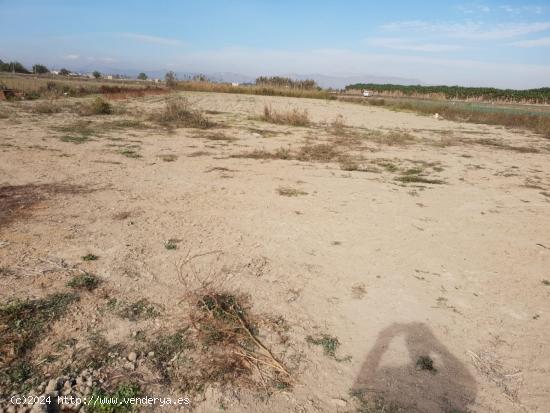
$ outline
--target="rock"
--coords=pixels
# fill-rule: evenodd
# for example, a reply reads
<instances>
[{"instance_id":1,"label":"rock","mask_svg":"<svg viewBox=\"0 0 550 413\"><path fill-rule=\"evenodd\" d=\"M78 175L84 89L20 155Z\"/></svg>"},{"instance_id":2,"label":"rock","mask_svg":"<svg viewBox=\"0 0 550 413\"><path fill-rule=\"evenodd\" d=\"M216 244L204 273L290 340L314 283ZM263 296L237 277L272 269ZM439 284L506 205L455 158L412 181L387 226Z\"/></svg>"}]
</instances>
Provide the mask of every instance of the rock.
<instances>
[{"instance_id":1,"label":"rock","mask_svg":"<svg viewBox=\"0 0 550 413\"><path fill-rule=\"evenodd\" d=\"M137 354L134 352L130 352L127 357L130 362L135 362L137 359Z\"/></svg>"},{"instance_id":2,"label":"rock","mask_svg":"<svg viewBox=\"0 0 550 413\"><path fill-rule=\"evenodd\" d=\"M151 351L149 352L148 353L148 357L154 357L155 356L155 352Z\"/></svg>"},{"instance_id":3,"label":"rock","mask_svg":"<svg viewBox=\"0 0 550 413\"><path fill-rule=\"evenodd\" d=\"M135 364L132 362L126 362L124 365L125 368L131 370L135 370Z\"/></svg>"},{"instance_id":4,"label":"rock","mask_svg":"<svg viewBox=\"0 0 550 413\"><path fill-rule=\"evenodd\" d=\"M345 407L347 405L347 401L339 398L334 398L330 401L335 405L341 407Z\"/></svg>"},{"instance_id":5,"label":"rock","mask_svg":"<svg viewBox=\"0 0 550 413\"><path fill-rule=\"evenodd\" d=\"M45 392L48 393L52 392L56 390L57 390L58 384L58 383L57 379L50 379L45 389Z\"/></svg>"}]
</instances>

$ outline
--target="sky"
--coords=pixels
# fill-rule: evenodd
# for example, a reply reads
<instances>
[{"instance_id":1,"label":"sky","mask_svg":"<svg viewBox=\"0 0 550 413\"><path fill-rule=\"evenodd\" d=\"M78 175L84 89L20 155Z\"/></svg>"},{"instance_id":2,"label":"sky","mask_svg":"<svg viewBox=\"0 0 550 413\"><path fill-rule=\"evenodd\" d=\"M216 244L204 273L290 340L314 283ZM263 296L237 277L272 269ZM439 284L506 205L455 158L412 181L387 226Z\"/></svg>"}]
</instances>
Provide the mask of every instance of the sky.
<instances>
[{"instance_id":1,"label":"sky","mask_svg":"<svg viewBox=\"0 0 550 413\"><path fill-rule=\"evenodd\" d=\"M320 74L336 76L376 75L417 79L426 84L528 88L550 86L550 1L505 1L463 2L427 0L423 1L299 0L223 0L181 1L47 0L0 0L0 60L18 60L28 65L40 63L57 68L115 70L168 70L205 73L232 72L248 75Z\"/></svg>"}]
</instances>

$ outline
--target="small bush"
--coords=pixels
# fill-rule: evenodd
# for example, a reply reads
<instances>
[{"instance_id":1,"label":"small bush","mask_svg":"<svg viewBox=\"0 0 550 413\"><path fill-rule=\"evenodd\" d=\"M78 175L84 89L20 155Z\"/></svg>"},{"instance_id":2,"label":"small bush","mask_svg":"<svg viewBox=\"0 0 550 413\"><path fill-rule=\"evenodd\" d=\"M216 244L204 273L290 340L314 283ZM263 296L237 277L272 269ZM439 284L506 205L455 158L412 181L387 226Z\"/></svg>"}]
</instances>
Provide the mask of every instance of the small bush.
<instances>
[{"instance_id":1,"label":"small bush","mask_svg":"<svg viewBox=\"0 0 550 413\"><path fill-rule=\"evenodd\" d=\"M184 98L176 98L178 99L167 100L163 110L150 116L150 120L166 126L207 129L215 125L205 117L199 110L193 109L188 100Z\"/></svg>"},{"instance_id":2,"label":"small bush","mask_svg":"<svg viewBox=\"0 0 550 413\"><path fill-rule=\"evenodd\" d=\"M47 100L49 101L44 101L40 102L32 107L32 111L35 113L44 114L53 114L61 112L61 107L53 101L51 100Z\"/></svg>"},{"instance_id":3,"label":"small bush","mask_svg":"<svg viewBox=\"0 0 550 413\"><path fill-rule=\"evenodd\" d=\"M296 108L285 112L279 112L272 109L271 106L265 105L264 108L264 112L260 119L264 121L273 123L278 124L283 124L295 126L309 126L310 124L309 114L308 114L307 110L300 110Z\"/></svg>"},{"instance_id":4,"label":"small bush","mask_svg":"<svg viewBox=\"0 0 550 413\"><path fill-rule=\"evenodd\" d=\"M88 104L81 107L79 112L81 116L104 115L108 115L113 113L113 108L111 104L100 97L96 97L92 102Z\"/></svg>"},{"instance_id":5,"label":"small bush","mask_svg":"<svg viewBox=\"0 0 550 413\"><path fill-rule=\"evenodd\" d=\"M96 255L92 254L88 254L86 255L81 257L83 261L94 261L99 259L100 258Z\"/></svg>"},{"instance_id":6,"label":"small bush","mask_svg":"<svg viewBox=\"0 0 550 413\"><path fill-rule=\"evenodd\" d=\"M333 145L327 144L318 144L314 145L307 145L301 148L297 156L297 159L303 161L315 161L330 162L340 157L340 153Z\"/></svg>"},{"instance_id":7,"label":"small bush","mask_svg":"<svg viewBox=\"0 0 550 413\"><path fill-rule=\"evenodd\" d=\"M278 194L282 196L293 197L295 197L301 195L307 195L308 193L304 191L297 189L289 187L278 187L277 190Z\"/></svg>"},{"instance_id":8,"label":"small bush","mask_svg":"<svg viewBox=\"0 0 550 413\"><path fill-rule=\"evenodd\" d=\"M83 273L85 274L80 274L76 276L71 280L67 283L68 286L75 289L84 289L90 291L94 290L101 283L98 277L92 274L88 273Z\"/></svg>"}]
</instances>

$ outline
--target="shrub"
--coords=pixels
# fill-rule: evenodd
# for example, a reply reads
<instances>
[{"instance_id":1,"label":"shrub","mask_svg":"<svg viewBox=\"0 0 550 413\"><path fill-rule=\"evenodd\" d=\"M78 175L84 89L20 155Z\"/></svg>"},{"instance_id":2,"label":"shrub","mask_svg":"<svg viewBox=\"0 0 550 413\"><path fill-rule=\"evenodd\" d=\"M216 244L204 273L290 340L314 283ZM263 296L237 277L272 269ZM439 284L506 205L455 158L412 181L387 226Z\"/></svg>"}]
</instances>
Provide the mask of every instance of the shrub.
<instances>
[{"instance_id":1,"label":"shrub","mask_svg":"<svg viewBox=\"0 0 550 413\"><path fill-rule=\"evenodd\" d=\"M165 108L161 111L150 116L150 120L168 126L195 128L206 129L215 125L205 117L202 112L193 108L187 99L183 97L166 101Z\"/></svg>"},{"instance_id":2,"label":"shrub","mask_svg":"<svg viewBox=\"0 0 550 413\"><path fill-rule=\"evenodd\" d=\"M307 110L301 110L294 108L291 110L283 112L279 112L272 109L271 106L265 105L264 108L264 112L261 120L277 124L285 124L295 126L308 126L310 123L309 115Z\"/></svg>"},{"instance_id":3,"label":"shrub","mask_svg":"<svg viewBox=\"0 0 550 413\"><path fill-rule=\"evenodd\" d=\"M100 97L96 97L90 104L84 106L80 109L80 113L82 116L101 115L107 115L113 113L113 109L111 104Z\"/></svg>"}]
</instances>

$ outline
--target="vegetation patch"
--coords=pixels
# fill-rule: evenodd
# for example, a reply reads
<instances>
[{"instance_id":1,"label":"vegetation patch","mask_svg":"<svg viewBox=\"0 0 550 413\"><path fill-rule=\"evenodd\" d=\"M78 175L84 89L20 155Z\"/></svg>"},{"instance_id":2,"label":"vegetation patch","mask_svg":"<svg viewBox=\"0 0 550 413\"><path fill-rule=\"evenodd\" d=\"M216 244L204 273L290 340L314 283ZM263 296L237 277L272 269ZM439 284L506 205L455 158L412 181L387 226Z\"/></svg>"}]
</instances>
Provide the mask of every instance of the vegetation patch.
<instances>
[{"instance_id":1,"label":"vegetation patch","mask_svg":"<svg viewBox=\"0 0 550 413\"><path fill-rule=\"evenodd\" d=\"M265 104L263 114L260 118L260 120L271 123L288 125L295 126L308 126L311 124L307 110L300 110L296 108L286 111L276 111L271 108L272 107Z\"/></svg>"},{"instance_id":2,"label":"vegetation patch","mask_svg":"<svg viewBox=\"0 0 550 413\"><path fill-rule=\"evenodd\" d=\"M81 144L89 141L91 137L84 135L65 135L60 138L60 140L64 142L68 142L76 144Z\"/></svg>"},{"instance_id":3,"label":"vegetation patch","mask_svg":"<svg viewBox=\"0 0 550 413\"><path fill-rule=\"evenodd\" d=\"M338 361L349 361L352 357L348 356L339 359L336 355L336 351L340 345L338 338L331 336L327 334L323 334L317 337L309 336L306 337L306 342L314 345L321 346L325 355L333 358Z\"/></svg>"},{"instance_id":4,"label":"vegetation patch","mask_svg":"<svg viewBox=\"0 0 550 413\"><path fill-rule=\"evenodd\" d=\"M153 304L145 298L140 299L134 302L130 302L120 301L115 298L111 298L107 303L107 307L120 317L132 321L138 321L157 317L160 313L159 309Z\"/></svg>"},{"instance_id":5,"label":"vegetation patch","mask_svg":"<svg viewBox=\"0 0 550 413\"><path fill-rule=\"evenodd\" d=\"M416 366L417 370L429 371L430 372L436 374L437 370L434 366L434 362L432 358L428 356L419 356L416 362Z\"/></svg>"},{"instance_id":6,"label":"vegetation patch","mask_svg":"<svg viewBox=\"0 0 550 413\"><path fill-rule=\"evenodd\" d=\"M350 392L350 395L357 401L358 405L356 412L359 413L396 413L404 411L396 403L392 402L387 402L382 396L377 396L373 398L369 398L366 390L359 389L355 389Z\"/></svg>"},{"instance_id":7,"label":"vegetation patch","mask_svg":"<svg viewBox=\"0 0 550 413\"><path fill-rule=\"evenodd\" d=\"M334 145L328 144L322 144L308 145L301 147L295 158L301 161L311 161L330 162L338 159L341 155L341 154Z\"/></svg>"},{"instance_id":8,"label":"vegetation patch","mask_svg":"<svg viewBox=\"0 0 550 413\"><path fill-rule=\"evenodd\" d=\"M29 379L32 368L28 356L37 343L45 336L50 325L64 316L70 304L79 299L76 295L68 293L58 293L40 299L28 300L19 300L0 305L0 378L2 382L12 386L19 386Z\"/></svg>"},{"instance_id":9,"label":"vegetation patch","mask_svg":"<svg viewBox=\"0 0 550 413\"><path fill-rule=\"evenodd\" d=\"M177 155L173 154L161 154L163 155L159 155L159 157L162 161L167 162L173 162L177 160Z\"/></svg>"},{"instance_id":10,"label":"vegetation patch","mask_svg":"<svg viewBox=\"0 0 550 413\"><path fill-rule=\"evenodd\" d=\"M296 197L302 195L307 195L308 193L299 189L297 189L289 187L284 187L282 186L277 188L277 193L282 196L291 197Z\"/></svg>"},{"instance_id":11,"label":"vegetation patch","mask_svg":"<svg viewBox=\"0 0 550 413\"><path fill-rule=\"evenodd\" d=\"M94 254L89 253L81 257L83 261L94 261L99 259L99 256L98 256Z\"/></svg>"},{"instance_id":12,"label":"vegetation patch","mask_svg":"<svg viewBox=\"0 0 550 413\"><path fill-rule=\"evenodd\" d=\"M160 354L168 354L162 358L167 359L173 352L191 348L191 343L195 343L194 350L179 358L170 371L170 378L177 380L184 390L191 393L202 392L210 385L217 385L223 388L230 386L241 388L246 387L268 393L274 390L289 388L291 381L290 373L286 367L258 337L259 331L259 322L266 326L272 325L271 321L267 318L261 320L251 314L248 300L243 296L237 296L229 293L203 290L190 296L190 303L193 303L190 322L192 327L183 341L179 336L169 340L169 351L161 350Z\"/></svg>"},{"instance_id":13,"label":"vegetation patch","mask_svg":"<svg viewBox=\"0 0 550 413\"><path fill-rule=\"evenodd\" d=\"M202 112L194 108L186 98L181 97L174 99L166 100L164 109L154 114L150 115L149 119L164 126L169 127L196 128L201 129L206 129L214 126L214 123L204 116Z\"/></svg>"},{"instance_id":14,"label":"vegetation patch","mask_svg":"<svg viewBox=\"0 0 550 413\"><path fill-rule=\"evenodd\" d=\"M136 405L131 404L129 399L140 397L140 388L137 384L129 383L121 384L113 391L109 392L101 388L97 388L93 390L91 396L87 399L91 401L86 406L86 411L89 413L129 413L139 411Z\"/></svg>"},{"instance_id":15,"label":"vegetation patch","mask_svg":"<svg viewBox=\"0 0 550 413\"><path fill-rule=\"evenodd\" d=\"M87 273L82 273L84 274L79 274L73 277L66 285L72 288L77 289L91 291L97 288L101 282L99 278L93 274Z\"/></svg>"},{"instance_id":16,"label":"vegetation patch","mask_svg":"<svg viewBox=\"0 0 550 413\"><path fill-rule=\"evenodd\" d=\"M121 151L120 150L120 154L126 157L135 159L140 158L141 158L141 155L139 153L132 149L125 149Z\"/></svg>"},{"instance_id":17,"label":"vegetation patch","mask_svg":"<svg viewBox=\"0 0 550 413\"><path fill-rule=\"evenodd\" d=\"M78 112L81 116L104 115L109 115L113 113L113 108L111 104L107 101L100 97L96 97L92 102L83 105L79 108Z\"/></svg>"}]
</instances>

